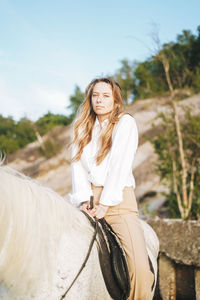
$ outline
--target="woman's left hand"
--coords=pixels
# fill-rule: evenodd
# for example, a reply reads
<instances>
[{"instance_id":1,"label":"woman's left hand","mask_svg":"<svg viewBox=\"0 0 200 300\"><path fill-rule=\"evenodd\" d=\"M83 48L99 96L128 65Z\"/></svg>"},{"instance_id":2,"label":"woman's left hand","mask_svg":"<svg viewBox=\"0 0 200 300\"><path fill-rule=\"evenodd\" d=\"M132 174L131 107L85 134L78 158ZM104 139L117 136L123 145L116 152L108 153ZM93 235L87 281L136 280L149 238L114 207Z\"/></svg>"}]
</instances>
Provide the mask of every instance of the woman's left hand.
<instances>
[{"instance_id":1,"label":"woman's left hand","mask_svg":"<svg viewBox=\"0 0 200 300\"><path fill-rule=\"evenodd\" d=\"M91 211L90 209L90 214L97 219L99 219L103 218L106 214L109 207L110 206L108 206L102 204L98 204L100 205L95 205L95 206Z\"/></svg>"}]
</instances>

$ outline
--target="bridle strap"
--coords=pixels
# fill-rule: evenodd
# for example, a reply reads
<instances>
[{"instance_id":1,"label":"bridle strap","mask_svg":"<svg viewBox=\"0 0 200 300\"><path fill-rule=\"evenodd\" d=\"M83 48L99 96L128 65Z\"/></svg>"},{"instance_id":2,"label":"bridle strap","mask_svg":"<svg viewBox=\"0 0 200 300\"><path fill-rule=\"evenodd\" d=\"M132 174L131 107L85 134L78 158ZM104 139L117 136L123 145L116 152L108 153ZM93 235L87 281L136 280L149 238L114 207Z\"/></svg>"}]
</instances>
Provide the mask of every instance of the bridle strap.
<instances>
[{"instance_id":1,"label":"bridle strap","mask_svg":"<svg viewBox=\"0 0 200 300\"><path fill-rule=\"evenodd\" d=\"M97 225L98 227L97 223L99 222L95 221L95 230L91 241L89 247L87 254L83 263L80 269L72 282L66 291L61 297L60 300L63 300L66 295L69 291L79 276L84 268L87 262L91 252L94 242L96 238L97 230ZM83 210L82 212L85 214L86 214Z\"/></svg>"}]
</instances>

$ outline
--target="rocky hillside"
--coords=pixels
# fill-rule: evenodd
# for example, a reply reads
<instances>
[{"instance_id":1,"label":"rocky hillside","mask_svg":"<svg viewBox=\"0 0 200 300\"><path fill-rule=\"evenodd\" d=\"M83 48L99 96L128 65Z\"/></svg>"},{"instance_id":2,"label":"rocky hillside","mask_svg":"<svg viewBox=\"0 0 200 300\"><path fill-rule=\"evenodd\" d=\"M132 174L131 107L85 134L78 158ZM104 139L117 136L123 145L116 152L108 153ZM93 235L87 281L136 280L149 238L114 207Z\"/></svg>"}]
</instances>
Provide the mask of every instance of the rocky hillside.
<instances>
[{"instance_id":1,"label":"rocky hillside","mask_svg":"<svg viewBox=\"0 0 200 300\"><path fill-rule=\"evenodd\" d=\"M167 112L171 110L167 102L168 98L162 98L158 98L142 100L136 102L125 107L125 110L134 116L139 130L139 146L135 158L133 171L136 181L136 196L142 207L146 207L146 203L148 203L148 211L150 212L159 210L165 200L161 193L162 191L166 190L166 188L155 173L155 163L158 159L150 142L145 140L144 134L151 138L155 135L159 127L160 120L155 118L159 112ZM39 143L35 142L28 145L24 148L7 157L6 162L9 165L14 168L50 187L62 195L67 195L71 190L71 186L70 155L67 149L67 145L70 139L71 126L65 127L56 127L43 138L45 139L50 136L57 140L55 142L61 145L61 150L59 154L52 158L48 159L41 155L38 149L39 147ZM195 95L179 101L178 105L180 116L182 116L182 108L185 106L190 106L193 113L196 114L200 113L200 94ZM152 129L152 125L153 121L156 125L156 129Z\"/></svg>"}]
</instances>

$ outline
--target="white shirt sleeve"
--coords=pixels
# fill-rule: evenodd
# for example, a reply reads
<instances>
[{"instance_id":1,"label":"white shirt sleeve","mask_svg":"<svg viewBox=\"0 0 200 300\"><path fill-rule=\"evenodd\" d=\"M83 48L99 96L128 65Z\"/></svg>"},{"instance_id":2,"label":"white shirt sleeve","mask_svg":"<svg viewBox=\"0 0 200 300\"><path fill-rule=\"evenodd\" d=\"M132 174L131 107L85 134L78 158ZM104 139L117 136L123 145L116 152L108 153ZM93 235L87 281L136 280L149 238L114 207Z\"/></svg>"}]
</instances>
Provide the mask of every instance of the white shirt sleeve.
<instances>
[{"instance_id":1,"label":"white shirt sleeve","mask_svg":"<svg viewBox=\"0 0 200 300\"><path fill-rule=\"evenodd\" d=\"M91 196L93 195L92 193L91 184L88 179L88 174L82 163L80 158L80 160L71 163L72 179L72 194L68 194L70 198L71 203L77 206L82 202L89 201ZM73 158L76 153L76 148L73 144L72 147L72 156Z\"/></svg>"},{"instance_id":2,"label":"white shirt sleeve","mask_svg":"<svg viewBox=\"0 0 200 300\"><path fill-rule=\"evenodd\" d=\"M138 145L138 132L136 123L134 118L127 114L122 117L117 125L116 131L113 134L113 138L110 156L108 172L106 178L103 190L99 202L102 204L110 206L114 206L122 202L123 198L123 189L125 185L126 180L131 171L132 174L132 167L134 158Z\"/></svg>"}]
</instances>

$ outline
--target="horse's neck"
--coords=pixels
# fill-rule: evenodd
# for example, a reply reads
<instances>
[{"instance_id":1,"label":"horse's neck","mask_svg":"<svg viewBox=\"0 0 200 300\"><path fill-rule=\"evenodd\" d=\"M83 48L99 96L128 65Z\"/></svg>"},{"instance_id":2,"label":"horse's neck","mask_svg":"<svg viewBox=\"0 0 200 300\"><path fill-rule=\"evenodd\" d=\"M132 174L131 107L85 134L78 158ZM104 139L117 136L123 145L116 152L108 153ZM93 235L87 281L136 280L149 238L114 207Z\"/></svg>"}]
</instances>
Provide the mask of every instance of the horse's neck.
<instances>
[{"instance_id":1,"label":"horse's neck","mask_svg":"<svg viewBox=\"0 0 200 300\"><path fill-rule=\"evenodd\" d=\"M34 183L30 180L20 178L0 168L0 191L1 195L0 200L0 216L4 216L0 220L0 238L0 282L9 288L16 295L10 299L32 299L37 300L44 299L59 300L59 295L63 294L71 283L78 271L87 253L90 241L94 231L89 227L88 222L84 215L67 203L56 193ZM98 259L97 249L95 245L92 250L91 254L86 266L67 297L67 299L71 300L76 298L79 299L81 294L82 300L107 299L107 293L99 265ZM11 230L8 241L6 240L8 231ZM5 255L1 256L3 247ZM50 286L48 280L53 283ZM0 299L4 298L0 294ZM10 298L4 296L6 300ZM34 293L35 297L30 296Z\"/></svg>"}]
</instances>

